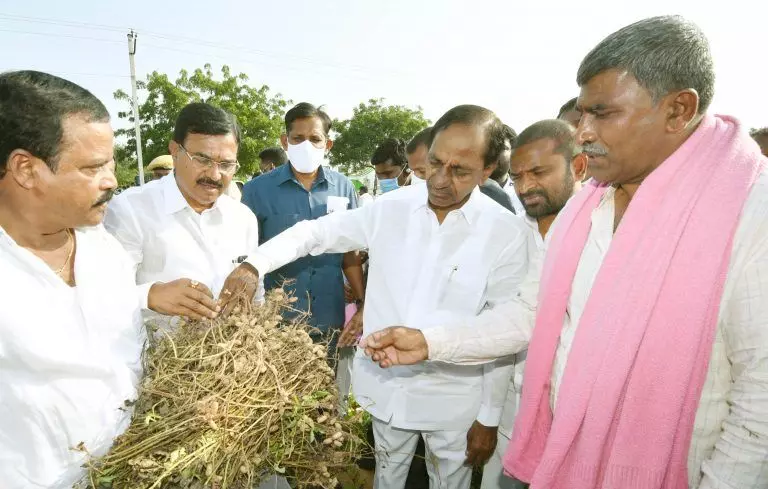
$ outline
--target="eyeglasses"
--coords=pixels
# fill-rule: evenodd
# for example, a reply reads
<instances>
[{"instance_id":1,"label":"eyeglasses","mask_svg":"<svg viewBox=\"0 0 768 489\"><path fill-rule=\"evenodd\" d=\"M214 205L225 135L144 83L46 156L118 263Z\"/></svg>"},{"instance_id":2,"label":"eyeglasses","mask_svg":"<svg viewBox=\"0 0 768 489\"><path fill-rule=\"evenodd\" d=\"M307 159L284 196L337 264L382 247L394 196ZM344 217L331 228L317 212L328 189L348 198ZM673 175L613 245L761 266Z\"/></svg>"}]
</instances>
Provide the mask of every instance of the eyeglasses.
<instances>
[{"instance_id":1,"label":"eyeglasses","mask_svg":"<svg viewBox=\"0 0 768 489\"><path fill-rule=\"evenodd\" d=\"M233 162L229 161L221 162L199 155L191 155L180 143L179 146L184 152L190 160L191 160L199 167L205 169L210 169L214 167L214 165L218 167L219 172L226 175L231 175L235 173L240 166L238 161Z\"/></svg>"}]
</instances>

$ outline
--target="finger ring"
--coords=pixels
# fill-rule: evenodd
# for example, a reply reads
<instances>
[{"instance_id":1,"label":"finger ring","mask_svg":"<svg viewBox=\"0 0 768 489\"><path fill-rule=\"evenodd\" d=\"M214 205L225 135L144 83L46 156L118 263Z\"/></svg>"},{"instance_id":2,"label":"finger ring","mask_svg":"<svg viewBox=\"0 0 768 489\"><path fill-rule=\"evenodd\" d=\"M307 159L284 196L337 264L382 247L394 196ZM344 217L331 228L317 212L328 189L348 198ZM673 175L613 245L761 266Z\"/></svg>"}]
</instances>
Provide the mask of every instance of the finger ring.
<instances>
[{"instance_id":1,"label":"finger ring","mask_svg":"<svg viewBox=\"0 0 768 489\"><path fill-rule=\"evenodd\" d=\"M222 291L222 294L226 295L230 295L232 294L231 291L225 289L225 290Z\"/></svg>"},{"instance_id":2,"label":"finger ring","mask_svg":"<svg viewBox=\"0 0 768 489\"><path fill-rule=\"evenodd\" d=\"M189 284L192 289L197 289L198 285L199 287L199 283L200 282L194 280L190 281L190 284Z\"/></svg>"}]
</instances>

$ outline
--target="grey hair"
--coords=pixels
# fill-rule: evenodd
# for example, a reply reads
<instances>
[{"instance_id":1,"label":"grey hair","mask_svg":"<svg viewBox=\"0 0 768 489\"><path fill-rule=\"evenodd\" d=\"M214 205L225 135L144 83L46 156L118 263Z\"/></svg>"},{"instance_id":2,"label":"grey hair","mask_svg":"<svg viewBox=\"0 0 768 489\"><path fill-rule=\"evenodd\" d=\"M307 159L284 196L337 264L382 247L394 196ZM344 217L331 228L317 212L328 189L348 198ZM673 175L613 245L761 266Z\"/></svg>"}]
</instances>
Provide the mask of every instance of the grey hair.
<instances>
[{"instance_id":1,"label":"grey hair","mask_svg":"<svg viewBox=\"0 0 768 489\"><path fill-rule=\"evenodd\" d=\"M642 20L618 30L601 41L583 60L577 73L577 83L581 87L599 74L611 69L625 70L633 76L641 86L648 90L656 101L675 90L694 89L699 95L699 113L703 114L709 106L714 94L715 73L708 40L698 26L680 16L660 16Z\"/></svg>"},{"instance_id":2,"label":"grey hair","mask_svg":"<svg viewBox=\"0 0 768 489\"><path fill-rule=\"evenodd\" d=\"M764 128L754 129L750 130L750 136L754 138L763 137L768 137L768 127L762 127Z\"/></svg>"},{"instance_id":3,"label":"grey hair","mask_svg":"<svg viewBox=\"0 0 768 489\"><path fill-rule=\"evenodd\" d=\"M534 123L519 134L512 147L513 151L523 146L540 140L547 139L554 140L557 144L555 149L555 153L562 154L568 164L577 155L582 152L582 147L577 143L576 136L576 129L567 122L559 119L549 119Z\"/></svg>"}]
</instances>

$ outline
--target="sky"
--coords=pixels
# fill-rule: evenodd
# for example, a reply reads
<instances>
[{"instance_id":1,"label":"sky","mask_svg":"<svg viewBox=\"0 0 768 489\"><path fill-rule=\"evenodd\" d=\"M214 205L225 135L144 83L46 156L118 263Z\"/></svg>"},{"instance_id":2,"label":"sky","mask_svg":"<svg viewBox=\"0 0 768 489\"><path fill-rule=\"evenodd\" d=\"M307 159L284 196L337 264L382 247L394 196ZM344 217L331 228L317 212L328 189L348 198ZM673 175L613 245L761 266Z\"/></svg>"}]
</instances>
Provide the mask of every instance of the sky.
<instances>
[{"instance_id":1,"label":"sky","mask_svg":"<svg viewBox=\"0 0 768 489\"><path fill-rule=\"evenodd\" d=\"M579 92L574 78L582 58L606 35L634 21L654 15L681 14L697 23L709 38L716 67L717 83L712 112L737 116L748 127L768 126L766 87L768 82L768 64L759 54L765 50L768 7L764 1L733 0L705 4L704 0L644 0L632 3L598 0L588 2L487 0L302 0L266 2L262 0L195 0L69 1L0 0L0 70L34 69L57 74L86 87L103 100L112 114L128 107L113 100L115 89L131 92L126 34L131 27L139 33L135 67L140 80L155 69L175 79L180 69L192 70L210 62L216 72L223 63L249 76L251 85L264 85L288 99L326 105L331 117L349 118L355 106L371 98L383 97L386 103L422 108L432 122L453 106L471 102L493 110L518 132L537 120L555 117L560 106Z\"/></svg>"}]
</instances>

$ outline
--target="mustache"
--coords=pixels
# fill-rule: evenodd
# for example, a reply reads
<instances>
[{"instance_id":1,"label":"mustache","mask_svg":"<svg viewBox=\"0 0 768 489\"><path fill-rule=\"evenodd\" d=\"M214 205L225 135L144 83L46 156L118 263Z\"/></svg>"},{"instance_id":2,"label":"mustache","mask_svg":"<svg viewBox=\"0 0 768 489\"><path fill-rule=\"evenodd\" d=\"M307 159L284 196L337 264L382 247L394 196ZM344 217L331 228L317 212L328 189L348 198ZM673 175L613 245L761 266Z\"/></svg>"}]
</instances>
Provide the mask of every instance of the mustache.
<instances>
[{"instance_id":1,"label":"mustache","mask_svg":"<svg viewBox=\"0 0 768 489\"><path fill-rule=\"evenodd\" d=\"M603 156L607 155L607 150L601 146L594 143L587 143L582 146L582 152L588 156Z\"/></svg>"},{"instance_id":2,"label":"mustache","mask_svg":"<svg viewBox=\"0 0 768 489\"><path fill-rule=\"evenodd\" d=\"M530 197L539 196L543 197L544 199L548 199L548 195L544 192L540 190L533 190L535 191L530 191L519 195L519 199L523 200Z\"/></svg>"},{"instance_id":3,"label":"mustache","mask_svg":"<svg viewBox=\"0 0 768 489\"><path fill-rule=\"evenodd\" d=\"M205 177L202 178L198 179L196 182L197 184L214 186L218 188L222 188L224 184L220 181L216 181L212 179Z\"/></svg>"},{"instance_id":4,"label":"mustache","mask_svg":"<svg viewBox=\"0 0 768 489\"><path fill-rule=\"evenodd\" d=\"M109 190L104 193L96 202L93 206L95 208L107 203L114 197L115 193L113 190Z\"/></svg>"}]
</instances>

